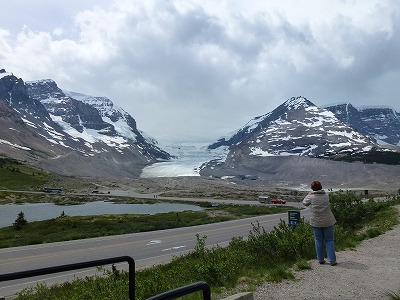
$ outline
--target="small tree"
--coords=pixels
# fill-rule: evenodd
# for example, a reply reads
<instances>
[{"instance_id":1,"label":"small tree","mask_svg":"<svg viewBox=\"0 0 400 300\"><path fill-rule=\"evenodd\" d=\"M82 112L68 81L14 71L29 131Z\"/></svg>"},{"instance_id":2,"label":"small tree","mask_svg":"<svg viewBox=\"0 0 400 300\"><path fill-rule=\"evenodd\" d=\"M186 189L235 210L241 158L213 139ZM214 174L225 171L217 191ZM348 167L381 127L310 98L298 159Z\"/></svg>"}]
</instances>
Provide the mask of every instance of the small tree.
<instances>
[{"instance_id":1,"label":"small tree","mask_svg":"<svg viewBox=\"0 0 400 300\"><path fill-rule=\"evenodd\" d=\"M27 224L27 220L26 220L23 212L21 210L20 214L19 212L17 218L14 222L13 225L17 230L21 230L23 225Z\"/></svg>"}]
</instances>

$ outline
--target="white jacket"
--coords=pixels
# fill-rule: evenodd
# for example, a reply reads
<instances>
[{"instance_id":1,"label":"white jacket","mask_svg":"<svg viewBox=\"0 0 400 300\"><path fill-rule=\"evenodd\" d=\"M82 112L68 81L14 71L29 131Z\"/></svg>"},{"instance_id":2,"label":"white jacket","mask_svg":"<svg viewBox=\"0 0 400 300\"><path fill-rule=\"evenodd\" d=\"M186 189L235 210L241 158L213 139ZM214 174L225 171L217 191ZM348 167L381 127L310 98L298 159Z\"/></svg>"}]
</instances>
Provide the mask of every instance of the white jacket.
<instances>
[{"instance_id":1,"label":"white jacket","mask_svg":"<svg viewBox=\"0 0 400 300\"><path fill-rule=\"evenodd\" d=\"M317 191L312 191L305 197L303 201L303 205L307 206L311 206L311 210L310 225L316 227L328 227L335 224L336 220L330 208L329 198L327 193L323 190L319 190Z\"/></svg>"}]
</instances>

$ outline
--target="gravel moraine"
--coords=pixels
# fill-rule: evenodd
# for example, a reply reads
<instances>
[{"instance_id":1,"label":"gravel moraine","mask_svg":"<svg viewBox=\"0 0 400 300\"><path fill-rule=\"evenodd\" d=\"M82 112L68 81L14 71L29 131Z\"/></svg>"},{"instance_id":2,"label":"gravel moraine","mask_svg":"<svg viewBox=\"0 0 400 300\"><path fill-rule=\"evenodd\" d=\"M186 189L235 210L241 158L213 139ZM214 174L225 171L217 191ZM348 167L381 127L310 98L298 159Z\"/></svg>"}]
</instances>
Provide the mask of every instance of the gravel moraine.
<instances>
[{"instance_id":1,"label":"gravel moraine","mask_svg":"<svg viewBox=\"0 0 400 300\"><path fill-rule=\"evenodd\" d=\"M380 236L364 241L354 250L343 251L337 252L337 259L338 263L335 267L328 264L321 265L315 260L311 261L312 269L294 273L296 280L286 280L280 283L266 283L258 288L254 293L254 300L268 299L269 300L284 299L311 300L362 299L375 300L390 299L389 294L393 294L400 295L400 225L397 225L391 230Z\"/></svg>"}]
</instances>

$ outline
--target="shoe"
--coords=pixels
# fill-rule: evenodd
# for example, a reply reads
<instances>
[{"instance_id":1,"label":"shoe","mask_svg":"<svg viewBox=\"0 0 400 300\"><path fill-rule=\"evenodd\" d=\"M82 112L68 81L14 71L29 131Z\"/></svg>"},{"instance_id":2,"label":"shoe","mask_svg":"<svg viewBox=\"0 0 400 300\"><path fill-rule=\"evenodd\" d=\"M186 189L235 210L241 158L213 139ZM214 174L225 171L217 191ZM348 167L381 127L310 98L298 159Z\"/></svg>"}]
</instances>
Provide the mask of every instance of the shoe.
<instances>
[{"instance_id":1,"label":"shoe","mask_svg":"<svg viewBox=\"0 0 400 300\"><path fill-rule=\"evenodd\" d=\"M334 262L330 262L331 267L332 266L336 266L337 264L337 262L335 260Z\"/></svg>"},{"instance_id":2,"label":"shoe","mask_svg":"<svg viewBox=\"0 0 400 300\"><path fill-rule=\"evenodd\" d=\"M325 264L325 260L321 261L319 261L319 264Z\"/></svg>"}]
</instances>

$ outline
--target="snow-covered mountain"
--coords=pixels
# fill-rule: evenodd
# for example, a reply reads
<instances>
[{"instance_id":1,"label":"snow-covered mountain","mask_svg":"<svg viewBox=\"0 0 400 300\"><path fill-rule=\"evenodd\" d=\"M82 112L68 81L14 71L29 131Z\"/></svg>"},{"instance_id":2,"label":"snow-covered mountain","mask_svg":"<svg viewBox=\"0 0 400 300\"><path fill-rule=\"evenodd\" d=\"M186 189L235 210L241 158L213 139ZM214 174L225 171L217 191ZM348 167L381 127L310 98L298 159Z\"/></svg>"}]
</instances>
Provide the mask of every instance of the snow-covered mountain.
<instances>
[{"instance_id":1,"label":"snow-covered mountain","mask_svg":"<svg viewBox=\"0 0 400 300\"><path fill-rule=\"evenodd\" d=\"M101 176L114 173L119 173L124 176L139 175L144 166L154 162L168 160L171 156L159 147L156 140L138 130L134 119L122 109L114 105L110 99L103 97L94 97L77 93L62 91L52 79L25 82L2 69L0 73L0 104L4 107L0 121L3 125L0 131L0 153L16 158L35 162L38 165L63 174L78 174L88 176Z\"/></svg>"},{"instance_id":2,"label":"snow-covered mountain","mask_svg":"<svg viewBox=\"0 0 400 300\"><path fill-rule=\"evenodd\" d=\"M349 103L336 105L326 107L328 110L333 112L342 122L351 126L362 134L373 136L379 144L388 144L400 146L400 114L394 110L390 108L379 107L358 109Z\"/></svg>"},{"instance_id":3,"label":"snow-covered mountain","mask_svg":"<svg viewBox=\"0 0 400 300\"><path fill-rule=\"evenodd\" d=\"M338 119L332 111L318 107L304 97L295 97L288 100L271 112L253 119L232 135L221 139L209 146L210 150L223 146L228 146L231 150L231 155L235 155L234 151L242 155L265 156L292 156L325 157L347 153L364 152L368 151L377 146L376 142L372 137L362 134Z\"/></svg>"},{"instance_id":4,"label":"snow-covered mountain","mask_svg":"<svg viewBox=\"0 0 400 300\"><path fill-rule=\"evenodd\" d=\"M61 90L53 80L49 79L26 82L1 68L0 73L0 154L27 161L51 171L67 175L98 177L114 176L135 177L140 176L143 168L157 162L164 162L171 159L171 155L160 147L156 140L139 130L134 119L129 114L106 97L95 97L74 92ZM208 149L221 149L227 153L224 168L230 169L242 165L254 170L260 166L259 158L284 157L317 158L328 158L333 159L373 152L385 144L399 145L400 135L399 113L391 109L382 108L356 109L350 104L332 106L325 108L318 107L304 97L295 97L288 100L271 112L253 119L238 130L208 146ZM196 166L191 168L191 173L208 175L222 158L207 154L203 157L210 157L211 161L198 168L197 164L203 162L203 158L198 161L190 155L185 155L191 163L196 161ZM237 170L236 175L253 177L253 171L246 173ZM157 164L163 168L170 164ZM147 167L146 172L155 170ZM176 165L179 161L173 160Z\"/></svg>"},{"instance_id":5,"label":"snow-covered mountain","mask_svg":"<svg viewBox=\"0 0 400 300\"><path fill-rule=\"evenodd\" d=\"M235 182L244 182L266 186L297 187L306 185L313 180L318 179L322 180L326 186L369 188L384 183L389 187L398 182L400 175L400 152L390 151L378 144L374 137L360 132L347 121L335 115L332 111L317 106L303 97L296 97L288 100L271 112L253 119L237 131L208 146L209 150L228 146L230 150L224 160L213 160L203 165L200 172L201 176L220 178ZM347 113L348 120L359 117L359 122L368 120L363 116ZM375 127L371 124L370 129Z\"/></svg>"},{"instance_id":6,"label":"snow-covered mountain","mask_svg":"<svg viewBox=\"0 0 400 300\"><path fill-rule=\"evenodd\" d=\"M137 129L135 120L126 112L121 108L113 104L111 100L105 97L95 97L74 92L63 92L52 79L26 82L26 84L30 97L41 102L49 113L53 121L60 125L66 133L75 138L84 140L86 145L90 148L89 152L99 152L106 151L105 146L96 147L96 143L103 143L121 152L125 149L133 146L137 147L142 154L150 159L169 159L169 154L159 148L155 139L149 137Z\"/></svg>"}]
</instances>

